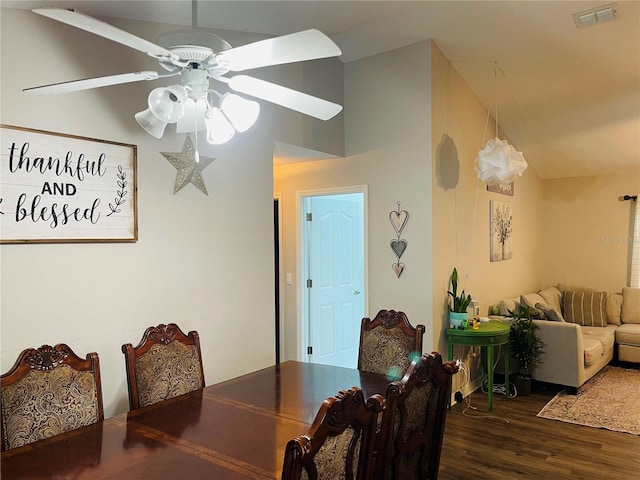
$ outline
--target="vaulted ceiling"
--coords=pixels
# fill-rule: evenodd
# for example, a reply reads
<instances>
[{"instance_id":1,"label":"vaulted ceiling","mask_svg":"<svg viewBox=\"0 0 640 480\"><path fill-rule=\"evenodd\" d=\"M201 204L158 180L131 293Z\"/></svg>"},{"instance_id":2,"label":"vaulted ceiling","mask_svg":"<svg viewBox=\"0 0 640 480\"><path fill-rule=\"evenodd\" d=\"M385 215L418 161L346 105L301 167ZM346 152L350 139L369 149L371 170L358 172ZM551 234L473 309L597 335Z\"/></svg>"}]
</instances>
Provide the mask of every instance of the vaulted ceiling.
<instances>
[{"instance_id":1,"label":"vaulted ceiling","mask_svg":"<svg viewBox=\"0 0 640 480\"><path fill-rule=\"evenodd\" d=\"M572 14L607 5L606 1L225 1L200 0L196 4L198 27L274 35L281 35L309 28L318 28L333 38L343 51L341 61L348 62L431 38L485 105L498 108L499 124L541 178L555 178L609 173L640 166L640 1L620 1L613 5L618 16L612 21L578 29ZM156 1L1 1L2 7L33 8L45 5L72 8L107 21L111 17L192 26L192 0Z\"/></svg>"}]
</instances>

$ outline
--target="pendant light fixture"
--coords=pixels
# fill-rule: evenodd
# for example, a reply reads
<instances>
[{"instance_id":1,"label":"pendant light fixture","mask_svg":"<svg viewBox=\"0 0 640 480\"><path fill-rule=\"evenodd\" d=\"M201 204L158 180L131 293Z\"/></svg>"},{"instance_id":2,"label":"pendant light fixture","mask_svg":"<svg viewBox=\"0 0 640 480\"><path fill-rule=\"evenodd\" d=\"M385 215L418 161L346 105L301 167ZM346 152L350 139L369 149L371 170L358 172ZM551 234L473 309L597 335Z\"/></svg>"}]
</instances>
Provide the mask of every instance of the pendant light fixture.
<instances>
[{"instance_id":1,"label":"pendant light fixture","mask_svg":"<svg viewBox=\"0 0 640 480\"><path fill-rule=\"evenodd\" d=\"M478 153L475 162L477 163L476 170L479 179L489 185L510 184L517 176L521 176L528 166L524 156L505 140L499 138L498 110L496 97L498 64L495 61L494 70L494 79L495 83L494 90L495 114L495 138L489 139ZM486 138L486 132L488 123L491 113L491 104L488 109L483 138Z\"/></svg>"}]
</instances>

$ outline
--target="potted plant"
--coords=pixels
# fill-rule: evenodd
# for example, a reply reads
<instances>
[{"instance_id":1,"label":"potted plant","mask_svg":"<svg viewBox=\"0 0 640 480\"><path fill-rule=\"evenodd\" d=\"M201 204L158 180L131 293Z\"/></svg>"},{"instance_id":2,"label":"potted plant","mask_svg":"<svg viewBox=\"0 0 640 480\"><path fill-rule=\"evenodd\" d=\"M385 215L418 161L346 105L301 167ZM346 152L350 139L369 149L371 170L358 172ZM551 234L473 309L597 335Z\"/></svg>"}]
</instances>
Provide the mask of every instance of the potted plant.
<instances>
[{"instance_id":1,"label":"potted plant","mask_svg":"<svg viewBox=\"0 0 640 480\"><path fill-rule=\"evenodd\" d=\"M450 323L455 327L460 327L464 325L468 319L468 314L467 309L472 300L470 294L465 294L464 289L459 296L457 292L458 282L458 275L457 270L454 266L450 279L451 290L448 291L448 295L452 298L449 304L449 317Z\"/></svg>"},{"instance_id":2,"label":"potted plant","mask_svg":"<svg viewBox=\"0 0 640 480\"><path fill-rule=\"evenodd\" d=\"M509 311L509 316L514 319L509 332L509 346L511 354L517 361L517 367L514 376L514 384L519 395L528 395L531 390L532 375L535 367L540 361L543 350L543 344L537 334L538 326L533 322L531 313L528 306L523 305L521 309L517 312Z\"/></svg>"}]
</instances>

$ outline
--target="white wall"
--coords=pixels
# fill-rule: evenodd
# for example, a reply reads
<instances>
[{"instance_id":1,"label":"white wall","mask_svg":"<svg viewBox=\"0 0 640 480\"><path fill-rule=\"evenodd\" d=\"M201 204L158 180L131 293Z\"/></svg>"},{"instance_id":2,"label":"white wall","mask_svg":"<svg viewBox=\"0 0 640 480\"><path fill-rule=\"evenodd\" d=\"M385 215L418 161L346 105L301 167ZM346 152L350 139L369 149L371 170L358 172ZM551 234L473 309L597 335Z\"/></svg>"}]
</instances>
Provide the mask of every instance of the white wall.
<instances>
[{"instance_id":1,"label":"white wall","mask_svg":"<svg viewBox=\"0 0 640 480\"><path fill-rule=\"evenodd\" d=\"M297 272L300 259L296 247L296 192L360 185L368 185L368 315L373 316L381 309L393 309L405 311L413 325L426 324L428 333L424 338L424 351L431 351L431 252L430 103L430 42L422 42L417 44L350 63L345 65L345 158L280 165L274 168L275 192L281 195L283 206L283 272ZM284 285L284 359L296 358L295 343L298 336L298 308L295 285ZM397 201L410 215L402 236L409 244L401 259L407 266L399 279L392 269L392 264L397 260L388 243L397 236L389 220L389 213L398 208Z\"/></svg>"},{"instance_id":2,"label":"white wall","mask_svg":"<svg viewBox=\"0 0 640 480\"><path fill-rule=\"evenodd\" d=\"M207 385L274 363L273 198L272 159L274 138L309 147L318 147L313 131L325 132L320 142L327 151L342 151L342 136L326 132L342 131L342 117L316 128L316 120L263 103L262 114L255 127L220 148L200 142L200 154L217 158L203 173L209 197L190 185L173 195L176 170L159 152L181 150L186 135L174 133L170 125L160 141L146 134L134 121L134 114L145 107L148 91L171 81L145 82L56 96L31 96L20 91L26 87L102 75L159 68L155 61L138 52L27 11L1 10L2 123L138 145L138 211L139 239L137 243L41 244L1 245L1 371L7 371L24 348L65 342L80 356L95 350L100 356L106 417L128 409L122 343L137 344L146 327L175 321L186 331L199 331ZM142 22L110 22L150 40L175 27ZM294 73L285 84L295 88L308 81L310 66L288 66L282 73ZM343 75L337 59L333 63L324 61L322 67ZM265 73L274 81L279 74L275 69ZM330 100L341 101L341 89ZM227 39L236 45L238 34Z\"/></svg>"}]
</instances>

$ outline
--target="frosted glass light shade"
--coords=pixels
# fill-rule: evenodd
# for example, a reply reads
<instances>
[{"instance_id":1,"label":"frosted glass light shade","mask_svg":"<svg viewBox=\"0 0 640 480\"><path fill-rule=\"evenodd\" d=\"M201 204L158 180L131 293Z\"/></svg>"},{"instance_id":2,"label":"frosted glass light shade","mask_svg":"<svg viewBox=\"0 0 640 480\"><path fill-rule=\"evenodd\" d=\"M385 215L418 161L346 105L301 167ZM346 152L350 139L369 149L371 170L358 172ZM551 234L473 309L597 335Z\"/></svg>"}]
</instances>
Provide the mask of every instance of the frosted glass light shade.
<instances>
[{"instance_id":1,"label":"frosted glass light shade","mask_svg":"<svg viewBox=\"0 0 640 480\"><path fill-rule=\"evenodd\" d=\"M211 107L205 113L205 122L207 133L207 139L208 143L216 145L225 143L231 139L235 134L235 130L231 124L223 114L219 108Z\"/></svg>"},{"instance_id":2,"label":"frosted glass light shade","mask_svg":"<svg viewBox=\"0 0 640 480\"><path fill-rule=\"evenodd\" d=\"M256 121L260 112L260 106L257 102L245 99L235 94L225 94L220 103L220 109L228 119L237 132L246 132Z\"/></svg>"},{"instance_id":3,"label":"frosted glass light shade","mask_svg":"<svg viewBox=\"0 0 640 480\"><path fill-rule=\"evenodd\" d=\"M200 98L197 102L190 98L189 97L185 103L185 110L183 116L176 122L176 133L187 133L204 130L205 129L204 118L206 107L206 101Z\"/></svg>"},{"instance_id":4,"label":"frosted glass light shade","mask_svg":"<svg viewBox=\"0 0 640 480\"><path fill-rule=\"evenodd\" d=\"M164 133L167 123L159 119L150 109L144 110L135 114L135 118L139 125L148 133L158 139L162 137Z\"/></svg>"},{"instance_id":5,"label":"frosted glass light shade","mask_svg":"<svg viewBox=\"0 0 640 480\"><path fill-rule=\"evenodd\" d=\"M183 116L185 108L185 104L187 97L185 88L180 85L156 88L149 94L148 101L149 109L161 120L167 123L172 123L177 121Z\"/></svg>"}]
</instances>

